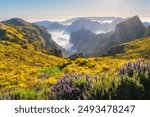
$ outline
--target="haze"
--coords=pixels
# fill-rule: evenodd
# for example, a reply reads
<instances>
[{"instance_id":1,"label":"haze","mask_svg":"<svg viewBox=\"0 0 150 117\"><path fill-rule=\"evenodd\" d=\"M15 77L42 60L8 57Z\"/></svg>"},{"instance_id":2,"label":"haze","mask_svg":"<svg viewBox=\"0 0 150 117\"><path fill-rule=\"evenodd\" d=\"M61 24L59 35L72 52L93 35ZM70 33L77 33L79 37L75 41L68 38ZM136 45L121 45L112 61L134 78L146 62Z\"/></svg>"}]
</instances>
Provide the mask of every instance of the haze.
<instances>
[{"instance_id":1,"label":"haze","mask_svg":"<svg viewBox=\"0 0 150 117\"><path fill-rule=\"evenodd\" d=\"M48 19L54 19L61 20L72 17L81 16L115 16L126 17L130 17L134 15L138 15L139 17L147 19L150 17L150 12L149 14L150 8L150 0L0 0L0 19L8 19L14 17L18 17L26 19L31 21L35 20Z\"/></svg>"}]
</instances>

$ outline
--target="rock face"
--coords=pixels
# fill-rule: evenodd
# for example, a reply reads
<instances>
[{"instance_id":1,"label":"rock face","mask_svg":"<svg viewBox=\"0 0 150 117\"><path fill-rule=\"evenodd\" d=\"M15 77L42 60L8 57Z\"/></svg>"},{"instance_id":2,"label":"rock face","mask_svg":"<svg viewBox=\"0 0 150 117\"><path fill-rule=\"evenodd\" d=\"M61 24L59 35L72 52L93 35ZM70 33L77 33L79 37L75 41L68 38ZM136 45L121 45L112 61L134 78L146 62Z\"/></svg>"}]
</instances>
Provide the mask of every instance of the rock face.
<instances>
[{"instance_id":1,"label":"rock face","mask_svg":"<svg viewBox=\"0 0 150 117\"><path fill-rule=\"evenodd\" d=\"M76 49L80 54L80 52L84 54L84 56L100 56L101 54L105 54L112 46L126 42L131 41L135 39L144 37L144 36L146 29L143 24L140 20L138 16L135 16L125 21L120 23L116 26L115 31L103 34L98 34L98 35L91 33L93 32L81 30L71 33L70 42L73 43L73 49Z\"/></svg>"},{"instance_id":2,"label":"rock face","mask_svg":"<svg viewBox=\"0 0 150 117\"><path fill-rule=\"evenodd\" d=\"M35 50L39 50L43 51L43 50L47 51L54 50L60 50L65 51L65 50L52 40L52 38L48 31L47 32L46 28L38 26L35 25L24 21L24 20L16 18L13 19L9 19L11 20L3 21L4 22L0 23L0 27L1 33L3 29L4 30L6 31L5 37L3 34L3 38L0 39L5 40L13 42L20 44L24 47L26 47L30 44L32 44L34 46ZM54 51L55 55L58 55L55 53L59 51ZM60 52L57 54L60 55Z\"/></svg>"},{"instance_id":3,"label":"rock face","mask_svg":"<svg viewBox=\"0 0 150 117\"><path fill-rule=\"evenodd\" d=\"M88 44L92 44L89 42L93 41L93 39L96 35L96 34L91 32L91 31L84 29L80 29L82 30L79 30L75 32L71 33L70 42L71 43L73 43L73 45L72 49L77 51L78 52L83 52L87 50L84 50L84 48L87 49L86 46L89 47L91 46Z\"/></svg>"},{"instance_id":4,"label":"rock face","mask_svg":"<svg viewBox=\"0 0 150 117\"><path fill-rule=\"evenodd\" d=\"M102 52L106 50L107 47L105 47L109 44L109 40L112 32L105 34L100 34L96 35L96 34L91 32L91 31L85 29L81 29L81 30L72 33L70 39L70 43L73 43L73 45L72 49L76 50L79 53L84 53L82 54L86 57L93 56L95 56Z\"/></svg>"},{"instance_id":5,"label":"rock face","mask_svg":"<svg viewBox=\"0 0 150 117\"><path fill-rule=\"evenodd\" d=\"M114 44L119 44L125 42L132 41L134 39L138 38L142 38L144 35L146 29L145 28L143 24L139 18L138 16L135 16L123 22L118 24L117 26L116 24L116 28L114 32L111 37L113 40Z\"/></svg>"}]
</instances>

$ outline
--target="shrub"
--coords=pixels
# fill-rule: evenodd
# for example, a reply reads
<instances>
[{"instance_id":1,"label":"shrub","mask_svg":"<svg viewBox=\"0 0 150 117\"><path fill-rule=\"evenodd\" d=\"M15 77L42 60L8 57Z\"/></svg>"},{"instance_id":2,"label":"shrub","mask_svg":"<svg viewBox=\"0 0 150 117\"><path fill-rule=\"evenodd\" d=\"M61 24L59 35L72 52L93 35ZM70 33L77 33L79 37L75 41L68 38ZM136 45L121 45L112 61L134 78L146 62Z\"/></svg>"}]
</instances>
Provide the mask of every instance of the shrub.
<instances>
[{"instance_id":1,"label":"shrub","mask_svg":"<svg viewBox=\"0 0 150 117\"><path fill-rule=\"evenodd\" d=\"M48 68L44 68L39 70L40 72L48 75L56 75L60 73L61 72L59 68L57 67L52 67Z\"/></svg>"},{"instance_id":2,"label":"shrub","mask_svg":"<svg viewBox=\"0 0 150 117\"><path fill-rule=\"evenodd\" d=\"M116 92L116 99L123 100L132 100L143 99L144 95L144 90L142 84L139 83L139 82L132 78L122 78L120 82L119 80L120 84L117 89Z\"/></svg>"},{"instance_id":3,"label":"shrub","mask_svg":"<svg viewBox=\"0 0 150 117\"><path fill-rule=\"evenodd\" d=\"M136 89L132 87L131 88L130 90L134 91L133 90L139 90L139 87L144 88L144 97L141 99L150 99L150 60L149 62L147 61L137 61L139 62L131 63L131 62L125 65L121 68L120 73L121 77L124 77L122 78L126 77L127 80L126 81L132 80L132 85L134 80L135 83L133 84L137 86L137 89ZM143 94L140 95L140 93L138 93L138 91L137 92L136 94L139 94L139 99L140 98L141 98ZM136 97L132 99L137 99L137 97ZM136 92L132 92L134 93ZM130 82L131 84L131 81Z\"/></svg>"},{"instance_id":4,"label":"shrub","mask_svg":"<svg viewBox=\"0 0 150 117\"><path fill-rule=\"evenodd\" d=\"M84 97L83 93L87 92L91 85L91 78L88 76L84 76L80 74L76 75L70 74L72 75L66 75L59 80L52 88L52 94L54 99L72 99L70 100L76 99L74 100L79 99L85 99L85 95Z\"/></svg>"},{"instance_id":5,"label":"shrub","mask_svg":"<svg viewBox=\"0 0 150 117\"><path fill-rule=\"evenodd\" d=\"M96 76L92 76L85 74L71 74L69 75L67 74L58 81L52 88L52 93L53 99L73 100L82 99L80 100L95 99L111 99L111 95L113 90L110 90L111 82L107 81L103 78L99 78Z\"/></svg>"},{"instance_id":6,"label":"shrub","mask_svg":"<svg viewBox=\"0 0 150 117\"><path fill-rule=\"evenodd\" d=\"M50 92L49 88L45 85L41 83L37 83L37 84L30 88L18 88L12 89L1 91L0 92L0 99L3 100L46 100L51 98L47 96L51 93Z\"/></svg>"}]
</instances>

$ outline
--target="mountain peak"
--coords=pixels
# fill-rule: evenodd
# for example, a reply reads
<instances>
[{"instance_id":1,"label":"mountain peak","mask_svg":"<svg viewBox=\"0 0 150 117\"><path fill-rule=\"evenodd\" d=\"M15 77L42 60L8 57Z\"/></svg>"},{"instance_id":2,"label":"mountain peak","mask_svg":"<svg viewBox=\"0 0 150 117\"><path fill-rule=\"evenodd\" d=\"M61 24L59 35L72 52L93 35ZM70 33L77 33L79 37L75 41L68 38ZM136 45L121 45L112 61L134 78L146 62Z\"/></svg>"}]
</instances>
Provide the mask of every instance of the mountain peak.
<instances>
[{"instance_id":1,"label":"mountain peak","mask_svg":"<svg viewBox=\"0 0 150 117\"><path fill-rule=\"evenodd\" d=\"M1 21L4 23L18 26L27 26L31 25L31 24L27 22L20 18L13 18L5 21Z\"/></svg>"},{"instance_id":2,"label":"mountain peak","mask_svg":"<svg viewBox=\"0 0 150 117\"><path fill-rule=\"evenodd\" d=\"M133 16L135 17L132 17L123 22L120 23L116 25L115 31L114 32L114 36L115 34L118 38L119 35L120 38L119 39L125 40L127 41L131 41L132 39L141 38L143 37L146 29L145 27L138 16ZM121 40L115 40L118 42Z\"/></svg>"},{"instance_id":3,"label":"mountain peak","mask_svg":"<svg viewBox=\"0 0 150 117\"><path fill-rule=\"evenodd\" d=\"M130 18L131 19L136 19L140 20L141 19L137 16L139 15L136 15Z\"/></svg>"},{"instance_id":4,"label":"mountain peak","mask_svg":"<svg viewBox=\"0 0 150 117\"><path fill-rule=\"evenodd\" d=\"M133 23L135 23L133 25L139 24L143 24L142 23L139 17L138 16L134 16L128 19L123 22L120 23L116 26L125 25L129 25Z\"/></svg>"},{"instance_id":5,"label":"mountain peak","mask_svg":"<svg viewBox=\"0 0 150 117\"><path fill-rule=\"evenodd\" d=\"M140 23L138 22L142 23L139 17L137 15L132 17L125 21L128 22L136 22Z\"/></svg>"}]
</instances>

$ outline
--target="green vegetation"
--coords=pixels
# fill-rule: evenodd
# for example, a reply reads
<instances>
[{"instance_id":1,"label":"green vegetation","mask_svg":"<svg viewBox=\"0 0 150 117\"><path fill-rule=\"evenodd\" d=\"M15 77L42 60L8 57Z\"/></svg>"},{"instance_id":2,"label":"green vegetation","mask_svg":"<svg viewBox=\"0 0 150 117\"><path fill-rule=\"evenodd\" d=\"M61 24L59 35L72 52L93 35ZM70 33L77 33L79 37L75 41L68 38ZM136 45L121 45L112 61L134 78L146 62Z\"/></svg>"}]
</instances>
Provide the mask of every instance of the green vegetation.
<instances>
[{"instance_id":1,"label":"green vegetation","mask_svg":"<svg viewBox=\"0 0 150 117\"><path fill-rule=\"evenodd\" d=\"M54 67L52 68L43 68L39 70L39 72L53 76L59 74L61 72L59 68L58 67Z\"/></svg>"},{"instance_id":2,"label":"green vegetation","mask_svg":"<svg viewBox=\"0 0 150 117\"><path fill-rule=\"evenodd\" d=\"M113 47L111 50L111 53L113 50L113 55L114 53L117 58L127 59L138 58L136 59L141 58L143 58L148 59L150 56L150 37L146 37L142 39L137 39L137 40L122 44L118 46ZM123 48L121 52L117 52L120 51L121 49L121 48Z\"/></svg>"}]
</instances>

